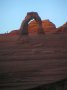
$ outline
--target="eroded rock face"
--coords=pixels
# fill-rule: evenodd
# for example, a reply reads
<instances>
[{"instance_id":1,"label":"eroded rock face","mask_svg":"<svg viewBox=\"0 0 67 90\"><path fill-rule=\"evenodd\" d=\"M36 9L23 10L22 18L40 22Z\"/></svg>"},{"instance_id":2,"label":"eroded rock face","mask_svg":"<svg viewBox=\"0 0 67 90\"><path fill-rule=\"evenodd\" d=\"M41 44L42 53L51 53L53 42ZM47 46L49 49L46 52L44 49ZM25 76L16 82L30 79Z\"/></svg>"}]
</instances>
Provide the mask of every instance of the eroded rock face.
<instances>
[{"instance_id":1,"label":"eroded rock face","mask_svg":"<svg viewBox=\"0 0 67 90\"><path fill-rule=\"evenodd\" d=\"M54 23L52 23L48 18L47 20L43 20L42 23L43 28L46 34L51 33L55 33L56 31L56 27Z\"/></svg>"},{"instance_id":2,"label":"eroded rock face","mask_svg":"<svg viewBox=\"0 0 67 90\"><path fill-rule=\"evenodd\" d=\"M55 24L54 24L49 20L42 20L42 27L45 33L46 34L51 33L55 33L56 32L56 28ZM37 22L34 21L36 20L32 21L29 25L28 30L30 34L34 34L38 33L38 26Z\"/></svg>"},{"instance_id":3,"label":"eroded rock face","mask_svg":"<svg viewBox=\"0 0 67 90\"><path fill-rule=\"evenodd\" d=\"M67 34L67 21L62 27L61 25L58 29L57 27L57 32L55 33L61 33L66 32Z\"/></svg>"},{"instance_id":4,"label":"eroded rock face","mask_svg":"<svg viewBox=\"0 0 67 90\"><path fill-rule=\"evenodd\" d=\"M41 34L41 33L44 34L44 31L43 31L41 18L39 16L37 12L31 12L27 13L27 14L25 18L22 23L20 28L21 34L28 34L28 26L29 22L33 19L37 22L38 26L38 33Z\"/></svg>"}]
</instances>

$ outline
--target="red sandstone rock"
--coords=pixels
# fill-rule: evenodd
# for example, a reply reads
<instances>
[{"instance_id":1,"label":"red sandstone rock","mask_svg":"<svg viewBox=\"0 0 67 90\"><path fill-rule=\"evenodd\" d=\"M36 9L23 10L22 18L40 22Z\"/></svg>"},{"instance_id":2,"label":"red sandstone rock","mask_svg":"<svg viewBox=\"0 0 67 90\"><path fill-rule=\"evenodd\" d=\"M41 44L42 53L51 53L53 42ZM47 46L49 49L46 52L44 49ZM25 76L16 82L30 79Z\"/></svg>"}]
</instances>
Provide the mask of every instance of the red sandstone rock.
<instances>
[{"instance_id":1,"label":"red sandstone rock","mask_svg":"<svg viewBox=\"0 0 67 90\"><path fill-rule=\"evenodd\" d=\"M11 31L8 35L10 36L14 36L19 34L19 30L15 30Z\"/></svg>"},{"instance_id":2,"label":"red sandstone rock","mask_svg":"<svg viewBox=\"0 0 67 90\"><path fill-rule=\"evenodd\" d=\"M45 33L52 33L56 32L56 27L53 23L48 20L43 20L42 22L42 26ZM28 31L30 34L36 34L38 31L38 23L37 22L33 20L33 22L32 20L29 24Z\"/></svg>"},{"instance_id":3,"label":"red sandstone rock","mask_svg":"<svg viewBox=\"0 0 67 90\"><path fill-rule=\"evenodd\" d=\"M42 26L45 33L45 34L52 33L60 33L67 32L67 22L62 26L58 28L56 28L55 24L54 24L49 20L43 20L42 22ZM38 23L34 20L30 22L29 21L28 29L29 35L37 34L38 32ZM20 31L21 30L15 30L11 31L8 35L13 36L18 35Z\"/></svg>"},{"instance_id":4,"label":"red sandstone rock","mask_svg":"<svg viewBox=\"0 0 67 90\"><path fill-rule=\"evenodd\" d=\"M27 14L25 18L21 24L20 29L20 34L22 35L26 34L27 36L28 32L28 25L31 20L35 19L35 20L38 24L38 33L40 34L44 34L44 31L43 31L41 18L39 16L37 12L31 12L27 13Z\"/></svg>"},{"instance_id":5,"label":"red sandstone rock","mask_svg":"<svg viewBox=\"0 0 67 90\"><path fill-rule=\"evenodd\" d=\"M57 32L55 33L60 33L67 32L67 21L62 27L61 25L58 29L57 27Z\"/></svg>"}]
</instances>

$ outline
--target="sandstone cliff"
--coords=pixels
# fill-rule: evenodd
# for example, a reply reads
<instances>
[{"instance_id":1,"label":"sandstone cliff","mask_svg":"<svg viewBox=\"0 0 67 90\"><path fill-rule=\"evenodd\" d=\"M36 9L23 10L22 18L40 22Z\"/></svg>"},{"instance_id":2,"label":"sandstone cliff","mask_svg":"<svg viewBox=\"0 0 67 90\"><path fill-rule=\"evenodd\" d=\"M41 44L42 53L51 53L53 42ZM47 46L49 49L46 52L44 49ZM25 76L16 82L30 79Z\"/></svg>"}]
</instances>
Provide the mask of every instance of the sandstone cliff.
<instances>
[{"instance_id":1,"label":"sandstone cliff","mask_svg":"<svg viewBox=\"0 0 67 90\"><path fill-rule=\"evenodd\" d=\"M67 32L67 22L58 28L57 29L57 33L60 33Z\"/></svg>"},{"instance_id":2,"label":"sandstone cliff","mask_svg":"<svg viewBox=\"0 0 67 90\"><path fill-rule=\"evenodd\" d=\"M57 28L56 29L56 25L54 24L49 20L42 20L42 26L45 33L46 34L60 33L62 33L66 32L67 34L67 22L61 26ZM38 33L38 23L34 20L32 21L30 21L28 27L28 31L29 35L33 35ZM20 32L19 28L18 30L14 30L7 34L7 35L12 36L18 35Z\"/></svg>"},{"instance_id":3,"label":"sandstone cliff","mask_svg":"<svg viewBox=\"0 0 67 90\"><path fill-rule=\"evenodd\" d=\"M55 24L54 24L49 20L43 20L42 22L42 26L45 33L52 33L56 32L56 28ZM38 26L37 22L33 21L29 23L28 32L31 34L36 34L38 31Z\"/></svg>"}]
</instances>

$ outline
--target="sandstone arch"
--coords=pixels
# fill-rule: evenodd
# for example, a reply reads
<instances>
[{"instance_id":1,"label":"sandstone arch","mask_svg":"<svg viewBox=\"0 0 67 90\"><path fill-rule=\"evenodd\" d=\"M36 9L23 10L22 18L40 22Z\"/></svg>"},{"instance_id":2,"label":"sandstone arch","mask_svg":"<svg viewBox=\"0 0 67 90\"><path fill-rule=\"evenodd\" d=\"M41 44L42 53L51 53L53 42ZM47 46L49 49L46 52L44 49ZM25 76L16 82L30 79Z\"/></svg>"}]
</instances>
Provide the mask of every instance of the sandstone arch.
<instances>
[{"instance_id":1,"label":"sandstone arch","mask_svg":"<svg viewBox=\"0 0 67 90\"><path fill-rule=\"evenodd\" d=\"M21 34L28 34L28 26L29 22L33 19L38 23L38 33L40 34L44 34L44 32L42 28L42 23L41 19L38 14L37 12L28 12L25 18L22 23L20 28Z\"/></svg>"}]
</instances>

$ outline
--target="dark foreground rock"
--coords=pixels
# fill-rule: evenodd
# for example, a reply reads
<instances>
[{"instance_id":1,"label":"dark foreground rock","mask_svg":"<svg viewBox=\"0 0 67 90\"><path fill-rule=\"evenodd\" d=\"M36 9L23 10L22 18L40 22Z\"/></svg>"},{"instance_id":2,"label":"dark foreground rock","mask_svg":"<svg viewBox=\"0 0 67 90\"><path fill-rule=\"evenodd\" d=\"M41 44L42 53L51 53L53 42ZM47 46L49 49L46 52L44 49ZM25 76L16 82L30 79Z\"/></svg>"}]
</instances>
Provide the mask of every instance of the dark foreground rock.
<instances>
[{"instance_id":1,"label":"dark foreground rock","mask_svg":"<svg viewBox=\"0 0 67 90\"><path fill-rule=\"evenodd\" d=\"M31 89L26 89L29 90L67 90L67 78L62 80L49 84L42 85Z\"/></svg>"},{"instance_id":2,"label":"dark foreground rock","mask_svg":"<svg viewBox=\"0 0 67 90\"><path fill-rule=\"evenodd\" d=\"M0 38L0 90L24 90L28 89L28 90L32 88L32 89L35 88L35 90L63 90L67 90L66 83L67 85L67 79L64 78L67 78L67 34L65 33L63 34L55 34L45 35L27 36L23 36L19 39L18 40L18 36L7 36L1 35ZM59 88L54 88L54 87L58 87ZM66 80L61 80L64 79ZM57 82L59 83L54 83ZM58 82L59 81L61 82ZM43 89L42 88L43 86Z\"/></svg>"}]
</instances>

